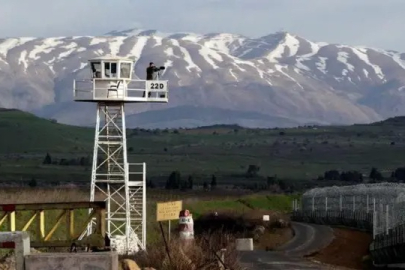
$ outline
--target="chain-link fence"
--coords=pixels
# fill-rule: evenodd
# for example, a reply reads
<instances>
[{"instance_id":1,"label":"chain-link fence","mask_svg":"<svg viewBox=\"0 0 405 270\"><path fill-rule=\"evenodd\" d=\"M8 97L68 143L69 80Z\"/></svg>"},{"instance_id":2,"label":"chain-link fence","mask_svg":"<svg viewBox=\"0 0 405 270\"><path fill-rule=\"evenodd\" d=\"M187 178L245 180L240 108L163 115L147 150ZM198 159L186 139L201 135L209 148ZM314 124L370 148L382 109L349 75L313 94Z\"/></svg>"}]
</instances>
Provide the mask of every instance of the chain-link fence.
<instances>
[{"instance_id":1,"label":"chain-link fence","mask_svg":"<svg viewBox=\"0 0 405 270\"><path fill-rule=\"evenodd\" d=\"M301 212L294 215L297 215L310 217L318 223L349 226L351 224L358 228L372 230L374 236L384 233L387 234L389 230L401 225L405 224L405 184L395 183L381 183L377 184L362 184L350 186L317 188L309 190L303 194L300 202L294 202L294 212Z\"/></svg>"}]
</instances>

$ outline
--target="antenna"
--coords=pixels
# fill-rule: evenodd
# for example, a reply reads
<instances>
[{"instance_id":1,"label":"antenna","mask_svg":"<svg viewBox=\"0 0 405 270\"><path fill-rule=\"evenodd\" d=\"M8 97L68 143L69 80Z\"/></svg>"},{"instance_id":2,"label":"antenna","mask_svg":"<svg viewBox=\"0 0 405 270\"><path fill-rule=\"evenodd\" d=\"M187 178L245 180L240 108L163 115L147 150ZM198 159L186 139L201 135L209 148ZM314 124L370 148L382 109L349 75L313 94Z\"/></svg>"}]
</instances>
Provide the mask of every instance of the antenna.
<instances>
[{"instance_id":1,"label":"antenna","mask_svg":"<svg viewBox=\"0 0 405 270\"><path fill-rule=\"evenodd\" d=\"M91 177L90 202L101 196L107 203L107 235L111 241L111 248L121 254L133 254L146 248L146 163L132 163L128 162L127 148L126 123L124 105L131 103L168 103L168 82L160 79L159 75L156 80L133 80L134 60L127 58L105 56L89 60L91 69L91 78L86 80L74 80L73 87L74 100L78 102L88 102L97 103L97 108L92 172ZM87 230L80 238L91 235L94 231L94 223L90 223Z\"/></svg>"}]
</instances>

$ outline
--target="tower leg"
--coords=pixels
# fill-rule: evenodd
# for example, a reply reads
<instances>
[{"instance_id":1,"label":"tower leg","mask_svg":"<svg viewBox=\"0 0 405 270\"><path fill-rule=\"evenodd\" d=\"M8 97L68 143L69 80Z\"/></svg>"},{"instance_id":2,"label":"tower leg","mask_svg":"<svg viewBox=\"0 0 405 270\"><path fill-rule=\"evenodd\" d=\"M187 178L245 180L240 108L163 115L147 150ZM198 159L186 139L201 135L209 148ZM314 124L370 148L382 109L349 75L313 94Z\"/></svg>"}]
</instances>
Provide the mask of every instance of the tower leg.
<instances>
[{"instance_id":1,"label":"tower leg","mask_svg":"<svg viewBox=\"0 0 405 270\"><path fill-rule=\"evenodd\" d=\"M137 186L145 183L132 182L129 178L129 166L127 158L126 124L125 122L124 103L98 103L97 114L92 174L90 197L91 201L103 199L107 202L107 232L108 236L111 240L112 246L121 254L125 254L136 253L140 248L144 250L145 244L143 241L144 235L142 232L142 242L138 237L136 230L130 222L138 220L133 218L134 214L139 207L138 205L134 206L133 198L131 190L133 185ZM145 216L144 205L145 199L143 195L141 204L142 208L140 219L144 220ZM92 231L91 224L88 230L89 235ZM143 226L147 225L142 222Z\"/></svg>"}]
</instances>

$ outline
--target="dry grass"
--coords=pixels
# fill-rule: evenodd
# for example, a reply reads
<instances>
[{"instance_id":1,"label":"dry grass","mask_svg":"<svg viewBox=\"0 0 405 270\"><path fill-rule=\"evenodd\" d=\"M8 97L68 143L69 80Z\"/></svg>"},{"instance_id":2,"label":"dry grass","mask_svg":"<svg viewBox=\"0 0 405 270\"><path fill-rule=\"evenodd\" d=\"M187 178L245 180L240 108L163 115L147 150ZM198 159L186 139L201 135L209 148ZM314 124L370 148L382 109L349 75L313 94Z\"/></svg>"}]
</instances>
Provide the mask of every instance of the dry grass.
<instances>
[{"instance_id":1,"label":"dry grass","mask_svg":"<svg viewBox=\"0 0 405 270\"><path fill-rule=\"evenodd\" d=\"M61 202L68 202L89 201L89 190L79 189L75 187L60 187L58 188L33 188L31 189L27 188L23 189L19 188L9 188L0 190L0 204L19 204L38 203Z\"/></svg>"},{"instance_id":2,"label":"dry grass","mask_svg":"<svg viewBox=\"0 0 405 270\"><path fill-rule=\"evenodd\" d=\"M215 253L220 251L222 249L227 249L224 252L224 263L226 269L238 270L243 268L239 264L238 256L235 245L235 240L234 236L220 232L217 232L213 234L205 234L191 242L183 242L178 239L174 239L168 244L171 258L171 263L167 254L165 246L160 243L148 248L147 253L140 254L130 258L135 260L140 267L152 267L156 269L163 270L215 270L219 269L219 265L220 263Z\"/></svg>"}]
</instances>

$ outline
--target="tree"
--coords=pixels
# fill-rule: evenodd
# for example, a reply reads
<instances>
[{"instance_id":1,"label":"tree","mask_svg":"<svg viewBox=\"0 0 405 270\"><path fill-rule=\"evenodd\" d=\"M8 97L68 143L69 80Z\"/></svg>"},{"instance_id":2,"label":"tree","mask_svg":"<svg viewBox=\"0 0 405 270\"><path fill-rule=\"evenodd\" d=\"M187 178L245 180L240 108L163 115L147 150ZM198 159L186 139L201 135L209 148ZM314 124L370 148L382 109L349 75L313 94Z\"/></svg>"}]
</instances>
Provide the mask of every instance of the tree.
<instances>
[{"instance_id":1,"label":"tree","mask_svg":"<svg viewBox=\"0 0 405 270\"><path fill-rule=\"evenodd\" d=\"M260 167L256 165L249 165L249 166L246 173L246 177L248 177L248 178L257 176L258 172L260 171Z\"/></svg>"},{"instance_id":2,"label":"tree","mask_svg":"<svg viewBox=\"0 0 405 270\"><path fill-rule=\"evenodd\" d=\"M324 179L327 180L338 180L340 179L340 175L339 171L335 170L329 170L331 171L326 171L324 174Z\"/></svg>"},{"instance_id":3,"label":"tree","mask_svg":"<svg viewBox=\"0 0 405 270\"><path fill-rule=\"evenodd\" d=\"M204 190L208 190L208 183L206 182L204 182L203 185Z\"/></svg>"},{"instance_id":4,"label":"tree","mask_svg":"<svg viewBox=\"0 0 405 270\"><path fill-rule=\"evenodd\" d=\"M166 183L166 189L178 189L180 188L181 180L181 176L179 171L173 171L170 175Z\"/></svg>"},{"instance_id":5,"label":"tree","mask_svg":"<svg viewBox=\"0 0 405 270\"><path fill-rule=\"evenodd\" d=\"M52 160L50 155L48 154L50 153L47 153L43 161L43 164L52 164Z\"/></svg>"},{"instance_id":6,"label":"tree","mask_svg":"<svg viewBox=\"0 0 405 270\"><path fill-rule=\"evenodd\" d=\"M397 179L395 180L404 181L405 179L405 167L399 167L401 168L397 168L393 174L393 176Z\"/></svg>"},{"instance_id":7,"label":"tree","mask_svg":"<svg viewBox=\"0 0 405 270\"><path fill-rule=\"evenodd\" d=\"M378 171L377 168L373 167L370 172L369 177L371 180L375 181L379 181L383 180L383 176L382 176L381 172Z\"/></svg>"},{"instance_id":8,"label":"tree","mask_svg":"<svg viewBox=\"0 0 405 270\"><path fill-rule=\"evenodd\" d=\"M340 178L341 181L355 182L360 183L363 181L363 177L361 173L357 171L348 171L346 172L342 172Z\"/></svg>"},{"instance_id":9,"label":"tree","mask_svg":"<svg viewBox=\"0 0 405 270\"><path fill-rule=\"evenodd\" d=\"M151 188L151 189L155 188L155 185L153 181L151 180L147 180L146 185L147 188Z\"/></svg>"},{"instance_id":10,"label":"tree","mask_svg":"<svg viewBox=\"0 0 405 270\"><path fill-rule=\"evenodd\" d=\"M193 189L193 177L190 175L188 179L188 187L189 189Z\"/></svg>"},{"instance_id":11,"label":"tree","mask_svg":"<svg viewBox=\"0 0 405 270\"><path fill-rule=\"evenodd\" d=\"M276 175L271 177L268 176L267 179L267 185L268 187L273 185L277 183L276 182L277 176Z\"/></svg>"},{"instance_id":12,"label":"tree","mask_svg":"<svg viewBox=\"0 0 405 270\"><path fill-rule=\"evenodd\" d=\"M32 187L33 188L37 186L37 182L35 178L33 177L28 183L29 187Z\"/></svg>"},{"instance_id":13,"label":"tree","mask_svg":"<svg viewBox=\"0 0 405 270\"><path fill-rule=\"evenodd\" d=\"M214 175L212 175L211 185L211 189L215 189L217 185L217 183L216 176Z\"/></svg>"}]
</instances>

